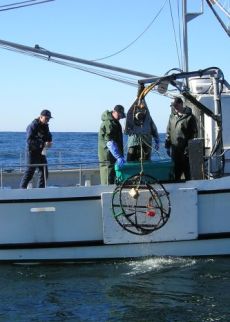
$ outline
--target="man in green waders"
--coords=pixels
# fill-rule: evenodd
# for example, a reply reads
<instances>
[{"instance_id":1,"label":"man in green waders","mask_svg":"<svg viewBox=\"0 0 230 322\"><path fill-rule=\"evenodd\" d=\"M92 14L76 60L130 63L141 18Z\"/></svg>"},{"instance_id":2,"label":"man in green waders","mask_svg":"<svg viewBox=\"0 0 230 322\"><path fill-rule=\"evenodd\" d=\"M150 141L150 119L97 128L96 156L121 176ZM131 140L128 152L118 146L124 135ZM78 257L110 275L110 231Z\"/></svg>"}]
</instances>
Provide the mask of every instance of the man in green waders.
<instances>
[{"instance_id":1,"label":"man in green waders","mask_svg":"<svg viewBox=\"0 0 230 322\"><path fill-rule=\"evenodd\" d=\"M126 117L123 105L116 105L112 111L107 110L101 115L102 123L100 127L98 138L98 155L100 163L100 172L101 184L114 184L115 180L115 173L114 166L116 162L120 169L124 165L125 161L123 154L123 138L122 129L119 120Z\"/></svg>"}]
</instances>

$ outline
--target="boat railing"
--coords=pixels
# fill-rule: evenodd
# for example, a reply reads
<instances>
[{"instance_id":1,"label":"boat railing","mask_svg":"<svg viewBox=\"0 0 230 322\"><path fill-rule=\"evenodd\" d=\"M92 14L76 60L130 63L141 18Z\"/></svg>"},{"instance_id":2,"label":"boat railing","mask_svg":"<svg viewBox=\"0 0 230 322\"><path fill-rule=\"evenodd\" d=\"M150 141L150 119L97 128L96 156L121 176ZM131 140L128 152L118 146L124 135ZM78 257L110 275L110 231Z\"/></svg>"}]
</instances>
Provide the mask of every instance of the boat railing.
<instances>
[{"instance_id":1,"label":"boat railing","mask_svg":"<svg viewBox=\"0 0 230 322\"><path fill-rule=\"evenodd\" d=\"M63 155L64 150L55 152L58 158L48 158L49 177L47 182L45 182L45 186L52 187L82 186L96 185L100 184L100 173L99 168L100 162L94 160L86 162L75 162L74 152L72 155L72 161L71 157L67 158ZM26 168L31 165L25 163L25 160L20 153L19 161L15 157L15 152L14 157L6 164L0 166L0 189L13 188L19 188L21 179ZM225 147L224 151L220 155L208 156L204 156L204 170L205 174L204 178L209 179L226 175L229 175L230 165L227 158L227 161L223 161L223 169L215 171L215 159L220 158L224 159L225 154L230 151L230 147ZM36 171L32 180L29 184L29 187L36 187L37 173ZM45 172L45 164L33 164L34 167L44 167ZM5 157L10 155L8 153L4 152ZM72 151L68 151L69 157ZM0 159L2 154L0 153Z\"/></svg>"},{"instance_id":2,"label":"boat railing","mask_svg":"<svg viewBox=\"0 0 230 322\"><path fill-rule=\"evenodd\" d=\"M84 154L76 150L72 150L67 148L57 149L58 148L54 149L53 147L46 152L48 153L47 157L49 164L58 164L59 167L66 167L68 163L75 163L76 161L77 160L83 163L86 162L92 162L90 161L96 162L98 161L97 157L97 153L89 155L88 157ZM27 151L25 150L20 149L15 151L10 150L6 150L0 151L0 164L5 164L5 163L7 159L8 165L15 165L23 167L26 165L27 161Z\"/></svg>"},{"instance_id":3,"label":"boat railing","mask_svg":"<svg viewBox=\"0 0 230 322\"><path fill-rule=\"evenodd\" d=\"M46 182L46 177L44 174L45 182L45 186L51 187L64 186L87 186L100 184L100 173L99 168L100 162L93 161L91 162L76 162L58 163L38 164L25 164L5 166L1 166L0 171L0 183L1 189L6 188L19 188L21 179L25 170L28 166L37 167L35 168L42 167L45 174L47 164L49 171L48 179ZM29 188L36 187L37 175L37 169L35 174L28 186Z\"/></svg>"}]
</instances>

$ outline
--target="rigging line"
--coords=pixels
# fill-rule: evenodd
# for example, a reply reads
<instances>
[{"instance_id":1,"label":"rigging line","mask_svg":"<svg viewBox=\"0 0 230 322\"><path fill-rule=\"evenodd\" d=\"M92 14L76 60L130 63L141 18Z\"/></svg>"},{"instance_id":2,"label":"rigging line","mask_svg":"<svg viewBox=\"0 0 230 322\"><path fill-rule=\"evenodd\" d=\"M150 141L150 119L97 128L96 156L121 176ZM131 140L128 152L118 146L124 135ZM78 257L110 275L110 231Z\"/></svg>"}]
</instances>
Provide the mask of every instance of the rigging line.
<instances>
[{"instance_id":1,"label":"rigging line","mask_svg":"<svg viewBox=\"0 0 230 322\"><path fill-rule=\"evenodd\" d=\"M1 44L0 47L4 49L10 50L14 52L16 52L30 56L34 56L35 57L40 58L42 57L43 59L48 61L51 60L51 56L47 56L46 51L45 51L43 56L43 53L37 53L33 52L33 54L32 54L26 50L19 48L12 48L6 44ZM134 74L134 77L138 77L138 76ZM59 58L64 60L66 59L64 58ZM105 67L104 67L105 69L107 68ZM137 80L134 81L137 82ZM117 72L119 72L118 70ZM81 62L80 63L81 65ZM127 76L126 77L127 79Z\"/></svg>"},{"instance_id":2,"label":"rigging line","mask_svg":"<svg viewBox=\"0 0 230 322\"><path fill-rule=\"evenodd\" d=\"M140 34L131 42L123 48L120 50L114 53L101 58L95 59L91 61L98 61L106 59L114 56L124 51L133 45L137 40L141 38L144 33L149 29L158 17L163 9L167 1L168 0L165 0L164 4L162 6L159 10L155 17L152 20L149 24L144 30L141 34Z\"/></svg>"},{"instance_id":3,"label":"rigging line","mask_svg":"<svg viewBox=\"0 0 230 322\"><path fill-rule=\"evenodd\" d=\"M40 54L28 52L26 50L22 50L9 47L6 45L0 45L1 48L14 52L23 54L32 57L38 58L46 61L55 63L69 67L73 68L99 76L112 80L131 86L136 87L136 89L139 85L136 79L134 78L129 77L125 77L122 75L101 71L100 72L96 69L85 67L71 63L70 63L63 61L56 60L50 57L44 56ZM149 87L147 92L151 92L158 95L163 96L154 88L150 89ZM162 95L165 96L172 98L169 92Z\"/></svg>"},{"instance_id":4,"label":"rigging line","mask_svg":"<svg viewBox=\"0 0 230 322\"><path fill-rule=\"evenodd\" d=\"M131 85L135 84L135 86L139 86L138 85L135 79L132 80L132 78L125 77L121 75L116 75L116 74L103 71L99 71L96 69L82 66L72 63L70 63L62 61L55 59L51 58L46 60L62 65L73 68L77 69L100 76L114 80L121 81L122 83L133 84Z\"/></svg>"},{"instance_id":5,"label":"rigging line","mask_svg":"<svg viewBox=\"0 0 230 322\"><path fill-rule=\"evenodd\" d=\"M224 8L222 4L219 3L219 1L213 0L214 1L214 5L215 3L220 9L221 10L228 16L229 19L230 17L230 12L229 12Z\"/></svg>"},{"instance_id":6,"label":"rigging line","mask_svg":"<svg viewBox=\"0 0 230 322\"><path fill-rule=\"evenodd\" d=\"M228 36L230 36L230 30L228 30L228 29L217 13L213 7L210 0L206 0L207 3L210 8L217 19L222 27L224 29Z\"/></svg>"},{"instance_id":7,"label":"rigging line","mask_svg":"<svg viewBox=\"0 0 230 322\"><path fill-rule=\"evenodd\" d=\"M0 46L1 47L10 51L11 51L34 57L51 62L69 67L93 74L106 78L122 83L132 86L138 87L138 84L136 80L131 78L126 77L103 71L97 71L96 69L85 67L71 63L66 62L57 60L44 56L35 53L31 53L21 50L9 48L6 46Z\"/></svg>"},{"instance_id":8,"label":"rigging line","mask_svg":"<svg viewBox=\"0 0 230 322\"><path fill-rule=\"evenodd\" d=\"M178 62L179 66L181 66L181 64L180 60L178 47L177 42L175 28L174 20L173 17L171 4L171 0L169 0L169 4L171 19L173 28L174 36L175 43L176 47Z\"/></svg>"},{"instance_id":9,"label":"rigging line","mask_svg":"<svg viewBox=\"0 0 230 322\"><path fill-rule=\"evenodd\" d=\"M137 88L138 84L136 82L127 80L123 77L123 80L121 75L110 74L105 72L100 72L95 69L91 68L89 68L78 65L71 63L64 62L54 59L50 58L52 59L48 60L54 63L62 65L73 68L99 76L113 80L129 85L136 86Z\"/></svg>"},{"instance_id":10,"label":"rigging line","mask_svg":"<svg viewBox=\"0 0 230 322\"><path fill-rule=\"evenodd\" d=\"M0 8L5 7L9 7L15 5L22 4L35 1L40 1L38 0L28 0L26 1L16 2L14 3L3 5L0 6Z\"/></svg>"},{"instance_id":11,"label":"rigging line","mask_svg":"<svg viewBox=\"0 0 230 322\"><path fill-rule=\"evenodd\" d=\"M52 59L48 61L50 61L54 63L77 69L82 71L96 75L104 78L119 82L130 86L137 87L139 87L138 86L137 82L133 82L122 79L120 75L119 74L116 78L116 74L115 76L109 76L109 74L107 75L93 69L86 68L78 65L76 65L69 63L63 62L53 59Z\"/></svg>"},{"instance_id":12,"label":"rigging line","mask_svg":"<svg viewBox=\"0 0 230 322\"><path fill-rule=\"evenodd\" d=\"M17 9L30 6L41 4L48 2L54 1L56 0L42 0L42 1L34 3L27 4L16 6L13 7L0 9L0 13L2 11L6 11L10 10Z\"/></svg>"},{"instance_id":13,"label":"rigging line","mask_svg":"<svg viewBox=\"0 0 230 322\"><path fill-rule=\"evenodd\" d=\"M71 63L63 62L52 58L48 59L47 57L40 56L36 56L36 54L28 54L37 58L43 59L51 62L66 66L72 68L76 69L89 73L99 76L115 81L131 86L138 88L139 84L137 83L135 79L133 79L133 80L118 74L118 75L111 73L104 72L96 70L96 69L85 67ZM154 94L161 95L154 87L147 92L154 92ZM165 94L162 96L169 96L169 95ZM172 97L170 96L171 99Z\"/></svg>"}]
</instances>

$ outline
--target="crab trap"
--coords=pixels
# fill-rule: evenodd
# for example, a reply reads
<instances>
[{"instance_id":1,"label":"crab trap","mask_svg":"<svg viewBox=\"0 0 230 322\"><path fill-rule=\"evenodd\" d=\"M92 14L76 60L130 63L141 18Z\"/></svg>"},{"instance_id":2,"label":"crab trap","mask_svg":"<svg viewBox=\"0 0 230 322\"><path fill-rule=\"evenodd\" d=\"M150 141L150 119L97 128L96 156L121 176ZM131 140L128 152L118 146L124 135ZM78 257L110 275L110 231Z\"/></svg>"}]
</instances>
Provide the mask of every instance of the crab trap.
<instances>
[{"instance_id":1,"label":"crab trap","mask_svg":"<svg viewBox=\"0 0 230 322\"><path fill-rule=\"evenodd\" d=\"M171 208L169 194L161 183L155 178L143 173L142 173L129 177L116 187L113 194L112 201L112 209L114 217L118 224L124 229L132 234L141 235L146 235L163 227L167 222L170 216Z\"/></svg>"}]
</instances>

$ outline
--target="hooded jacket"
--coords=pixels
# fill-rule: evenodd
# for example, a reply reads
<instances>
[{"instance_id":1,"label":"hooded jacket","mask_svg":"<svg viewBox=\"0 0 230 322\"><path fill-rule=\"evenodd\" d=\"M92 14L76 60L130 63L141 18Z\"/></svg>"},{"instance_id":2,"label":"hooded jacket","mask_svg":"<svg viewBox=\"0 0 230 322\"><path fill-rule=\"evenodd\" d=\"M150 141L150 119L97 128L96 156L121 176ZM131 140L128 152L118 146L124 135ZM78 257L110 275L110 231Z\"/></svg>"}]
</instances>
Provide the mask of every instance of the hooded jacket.
<instances>
[{"instance_id":1,"label":"hooded jacket","mask_svg":"<svg viewBox=\"0 0 230 322\"><path fill-rule=\"evenodd\" d=\"M157 128L151 116L145 100L142 101L145 107L143 110L144 115L145 114L143 122L139 125L135 117L136 107L138 104L138 99L136 99L130 108L127 114L125 129L125 134L129 135L128 136L128 148L130 147L139 146L140 144L141 138L147 145L152 146L152 138L153 138L158 141L159 141L159 136Z\"/></svg>"},{"instance_id":2,"label":"hooded jacket","mask_svg":"<svg viewBox=\"0 0 230 322\"><path fill-rule=\"evenodd\" d=\"M114 164L116 160L110 152L107 146L108 141L114 141L117 145L122 156L123 154L123 138L122 129L119 120L114 119L111 111L106 110L102 115L101 120L102 120L102 124L101 124L98 136L98 153L99 161L101 162L105 161L109 161Z\"/></svg>"},{"instance_id":3,"label":"hooded jacket","mask_svg":"<svg viewBox=\"0 0 230 322\"><path fill-rule=\"evenodd\" d=\"M183 151L187 148L189 140L197 137L198 132L196 119L192 112L191 108L187 107L185 107L182 114L180 115L173 109L169 119L166 134L165 148L168 149L172 147L173 148Z\"/></svg>"}]
</instances>

